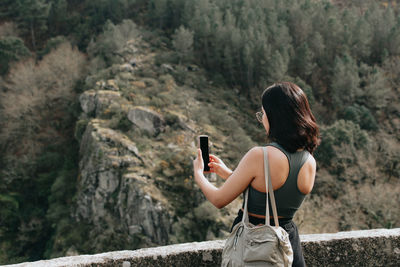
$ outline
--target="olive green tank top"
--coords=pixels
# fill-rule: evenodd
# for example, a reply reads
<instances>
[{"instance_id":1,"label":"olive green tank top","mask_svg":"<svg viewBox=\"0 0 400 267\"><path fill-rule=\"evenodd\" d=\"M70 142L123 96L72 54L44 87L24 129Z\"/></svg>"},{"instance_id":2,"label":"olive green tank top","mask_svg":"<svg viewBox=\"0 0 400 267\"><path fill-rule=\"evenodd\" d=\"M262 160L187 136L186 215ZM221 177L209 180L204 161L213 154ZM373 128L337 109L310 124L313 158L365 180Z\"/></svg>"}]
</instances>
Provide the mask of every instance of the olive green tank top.
<instances>
[{"instance_id":1,"label":"olive green tank top","mask_svg":"<svg viewBox=\"0 0 400 267\"><path fill-rule=\"evenodd\" d=\"M288 177L283 186L274 191L278 216L281 216L285 218L292 219L295 213L302 203L306 195L300 192L297 185L298 174L301 168L307 160L309 156L309 152L305 150L292 153L288 153L279 143L274 142L267 145L276 147L284 153L288 159L289 167L289 172ZM260 215L265 215L266 193L258 191L249 184L248 203L248 212ZM272 214L271 206L269 203L270 214Z\"/></svg>"}]
</instances>

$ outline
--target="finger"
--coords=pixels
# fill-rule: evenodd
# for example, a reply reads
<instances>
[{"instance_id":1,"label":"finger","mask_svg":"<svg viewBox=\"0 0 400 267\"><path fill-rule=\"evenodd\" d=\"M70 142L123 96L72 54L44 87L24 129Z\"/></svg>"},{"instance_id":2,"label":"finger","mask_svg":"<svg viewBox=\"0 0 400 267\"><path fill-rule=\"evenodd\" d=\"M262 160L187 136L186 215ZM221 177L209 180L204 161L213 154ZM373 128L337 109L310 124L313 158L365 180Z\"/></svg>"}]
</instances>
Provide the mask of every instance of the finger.
<instances>
[{"instance_id":1,"label":"finger","mask_svg":"<svg viewBox=\"0 0 400 267\"><path fill-rule=\"evenodd\" d=\"M215 156L210 154L210 161L213 162L218 162L217 156L216 158Z\"/></svg>"},{"instance_id":2,"label":"finger","mask_svg":"<svg viewBox=\"0 0 400 267\"><path fill-rule=\"evenodd\" d=\"M220 159L216 156L212 154L209 155L212 160L212 161L219 162L220 162Z\"/></svg>"},{"instance_id":3,"label":"finger","mask_svg":"<svg viewBox=\"0 0 400 267\"><path fill-rule=\"evenodd\" d=\"M202 159L202 152L200 148L198 150L198 158L201 159Z\"/></svg>"},{"instance_id":4,"label":"finger","mask_svg":"<svg viewBox=\"0 0 400 267\"><path fill-rule=\"evenodd\" d=\"M219 163L215 162L211 162L208 164L210 167L214 167L214 168L219 166Z\"/></svg>"}]
</instances>

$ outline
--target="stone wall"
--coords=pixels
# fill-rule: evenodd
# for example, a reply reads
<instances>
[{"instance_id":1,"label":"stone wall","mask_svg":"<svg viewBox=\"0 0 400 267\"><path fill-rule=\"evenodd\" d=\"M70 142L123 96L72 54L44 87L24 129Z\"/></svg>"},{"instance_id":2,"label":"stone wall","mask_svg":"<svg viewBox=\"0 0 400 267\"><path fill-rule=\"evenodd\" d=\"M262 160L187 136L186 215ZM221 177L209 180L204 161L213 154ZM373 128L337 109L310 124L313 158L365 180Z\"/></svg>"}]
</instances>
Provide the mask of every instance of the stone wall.
<instances>
[{"instance_id":1,"label":"stone wall","mask_svg":"<svg viewBox=\"0 0 400 267\"><path fill-rule=\"evenodd\" d=\"M308 266L400 266L400 228L395 229L380 229L322 234L301 235L305 259ZM150 248L146 248L133 251L119 251L93 255L72 256L34 262L10 265L16 267L40 267L83 266L120 266L124 267L137 266L183 266L187 267L202 266L219 266L221 259L221 253L225 240L217 240L215 241L197 242Z\"/></svg>"}]
</instances>

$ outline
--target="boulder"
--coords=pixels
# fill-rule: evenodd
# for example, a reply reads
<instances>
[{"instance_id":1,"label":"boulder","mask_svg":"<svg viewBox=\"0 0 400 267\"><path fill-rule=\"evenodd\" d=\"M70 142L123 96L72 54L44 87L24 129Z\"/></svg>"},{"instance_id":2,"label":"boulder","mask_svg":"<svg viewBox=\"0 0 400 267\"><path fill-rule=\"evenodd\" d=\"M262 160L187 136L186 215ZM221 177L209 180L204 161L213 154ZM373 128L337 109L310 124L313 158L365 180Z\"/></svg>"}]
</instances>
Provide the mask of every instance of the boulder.
<instances>
[{"instance_id":1,"label":"boulder","mask_svg":"<svg viewBox=\"0 0 400 267\"><path fill-rule=\"evenodd\" d=\"M166 72L173 72L174 70L174 68L169 64L164 63L160 66L162 67L160 68Z\"/></svg>"},{"instance_id":2,"label":"boulder","mask_svg":"<svg viewBox=\"0 0 400 267\"><path fill-rule=\"evenodd\" d=\"M132 81L131 84L136 87L141 89L146 88L146 85L144 81Z\"/></svg>"},{"instance_id":3,"label":"boulder","mask_svg":"<svg viewBox=\"0 0 400 267\"><path fill-rule=\"evenodd\" d=\"M119 91L119 88L117 84L115 79L110 79L109 81L108 79L105 85L105 89L115 91Z\"/></svg>"},{"instance_id":4,"label":"boulder","mask_svg":"<svg viewBox=\"0 0 400 267\"><path fill-rule=\"evenodd\" d=\"M81 94L79 98L82 110L88 115L91 115L93 111L96 117L97 117L104 113L105 109L109 107L113 103L119 103L121 98L120 92L118 92L107 90L97 90L99 91L92 90L88 90Z\"/></svg>"},{"instance_id":5,"label":"boulder","mask_svg":"<svg viewBox=\"0 0 400 267\"><path fill-rule=\"evenodd\" d=\"M79 99L81 106L82 110L87 114L88 114L94 111L96 107L96 100L95 102L96 95L96 91L94 90L89 90L87 91L86 91L80 95Z\"/></svg>"},{"instance_id":6,"label":"boulder","mask_svg":"<svg viewBox=\"0 0 400 267\"><path fill-rule=\"evenodd\" d=\"M116 103L118 106L121 101L121 96L120 92L111 91L107 90L98 90L96 96L95 100L96 108L96 117L101 116L104 112L112 103Z\"/></svg>"},{"instance_id":7,"label":"boulder","mask_svg":"<svg viewBox=\"0 0 400 267\"><path fill-rule=\"evenodd\" d=\"M134 69L132 65L128 63L127 63L120 65L120 71L123 72L128 72L133 73L134 71Z\"/></svg>"},{"instance_id":8,"label":"boulder","mask_svg":"<svg viewBox=\"0 0 400 267\"><path fill-rule=\"evenodd\" d=\"M143 107L134 107L129 109L128 114L128 119L137 127L142 130L144 130L155 136L159 134L160 132L164 130L165 124L165 122L162 116L158 113L150 109Z\"/></svg>"}]
</instances>

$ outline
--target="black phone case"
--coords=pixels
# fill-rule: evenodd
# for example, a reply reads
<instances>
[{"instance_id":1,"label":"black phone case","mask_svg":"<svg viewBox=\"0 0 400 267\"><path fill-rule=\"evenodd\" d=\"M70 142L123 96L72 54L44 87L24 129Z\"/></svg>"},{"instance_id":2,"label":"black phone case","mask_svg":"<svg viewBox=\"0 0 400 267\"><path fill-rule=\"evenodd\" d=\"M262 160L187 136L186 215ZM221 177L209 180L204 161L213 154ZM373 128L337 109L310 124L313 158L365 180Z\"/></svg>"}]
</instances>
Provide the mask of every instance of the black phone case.
<instances>
[{"instance_id":1,"label":"black phone case","mask_svg":"<svg viewBox=\"0 0 400 267\"><path fill-rule=\"evenodd\" d=\"M209 161L209 152L208 137L206 136L200 136L200 148L202 152L202 156L204 165L204 171L210 171L210 169L208 165Z\"/></svg>"}]
</instances>

